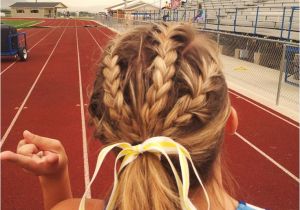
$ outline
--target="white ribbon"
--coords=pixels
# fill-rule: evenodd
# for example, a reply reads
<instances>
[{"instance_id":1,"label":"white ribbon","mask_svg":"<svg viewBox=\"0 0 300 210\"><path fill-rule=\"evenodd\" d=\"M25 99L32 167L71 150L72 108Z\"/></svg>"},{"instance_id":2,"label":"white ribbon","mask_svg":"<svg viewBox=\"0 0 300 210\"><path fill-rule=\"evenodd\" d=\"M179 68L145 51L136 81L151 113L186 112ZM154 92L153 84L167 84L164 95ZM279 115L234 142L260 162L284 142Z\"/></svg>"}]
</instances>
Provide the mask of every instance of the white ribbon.
<instances>
[{"instance_id":1,"label":"white ribbon","mask_svg":"<svg viewBox=\"0 0 300 210\"><path fill-rule=\"evenodd\" d=\"M156 153L162 154L166 158L170 165L176 180L177 185L182 209L185 210L196 210L196 207L193 205L188 196L190 180L189 182L189 173L188 160L190 161L191 165L196 176L200 184L203 189L207 202L207 209L210 210L210 201L207 192L195 167L193 163L190 155L188 151L181 145L170 138L162 136L154 137L148 139L141 144L133 146L128 143L117 143L106 147L102 149L98 156L96 165L94 173L92 178L82 198L80 203L79 210L85 210L85 203L86 197L88 190L94 181L103 161L106 156L113 148L117 147L122 149L117 156L115 161L114 172L114 183L112 192L105 210L113 210L116 199L115 193L118 183L118 173L120 173L122 169L137 158L140 153L147 152ZM171 160L168 155L170 154L177 154L179 158L181 170L182 182ZM124 157L121 164L119 171L117 173L117 161L123 157Z\"/></svg>"}]
</instances>

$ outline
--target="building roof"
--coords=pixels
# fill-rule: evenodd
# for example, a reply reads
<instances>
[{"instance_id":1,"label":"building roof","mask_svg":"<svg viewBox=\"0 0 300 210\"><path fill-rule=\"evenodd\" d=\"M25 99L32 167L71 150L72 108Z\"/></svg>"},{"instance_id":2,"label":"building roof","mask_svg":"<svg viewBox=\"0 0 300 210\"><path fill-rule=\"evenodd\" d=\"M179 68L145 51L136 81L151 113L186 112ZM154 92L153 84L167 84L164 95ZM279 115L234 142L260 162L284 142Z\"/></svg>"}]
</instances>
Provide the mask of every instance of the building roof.
<instances>
[{"instance_id":1,"label":"building roof","mask_svg":"<svg viewBox=\"0 0 300 210\"><path fill-rule=\"evenodd\" d=\"M147 4L143 2L139 2L135 4L130 6L126 7L126 10L129 10L142 6Z\"/></svg>"},{"instance_id":2,"label":"building roof","mask_svg":"<svg viewBox=\"0 0 300 210\"><path fill-rule=\"evenodd\" d=\"M159 8L151 4L143 2L144 1L138 1L134 0L132 1L127 1L127 4L126 9L125 8L125 3L122 3L115 5L112 6L105 9L111 10L132 10L137 9L140 7L149 5L158 9L159 9Z\"/></svg>"},{"instance_id":3,"label":"building roof","mask_svg":"<svg viewBox=\"0 0 300 210\"><path fill-rule=\"evenodd\" d=\"M135 10L141 7L146 6L150 6L154 8L159 9L159 7L157 7L151 4L143 2L139 2L135 4L127 7L126 8L125 10Z\"/></svg>"},{"instance_id":4,"label":"building roof","mask_svg":"<svg viewBox=\"0 0 300 210\"><path fill-rule=\"evenodd\" d=\"M125 2L114 5L111 6L104 9L110 10L114 10L115 7L123 6L124 8L125 3L123 3ZM135 0L130 0L126 2L128 3L127 4L132 2Z\"/></svg>"},{"instance_id":5,"label":"building roof","mask_svg":"<svg viewBox=\"0 0 300 210\"><path fill-rule=\"evenodd\" d=\"M16 2L16 3L10 6L10 7L19 8L29 8L27 7L32 8L55 8L53 7L60 8L67 8L67 6L60 2Z\"/></svg>"}]
</instances>

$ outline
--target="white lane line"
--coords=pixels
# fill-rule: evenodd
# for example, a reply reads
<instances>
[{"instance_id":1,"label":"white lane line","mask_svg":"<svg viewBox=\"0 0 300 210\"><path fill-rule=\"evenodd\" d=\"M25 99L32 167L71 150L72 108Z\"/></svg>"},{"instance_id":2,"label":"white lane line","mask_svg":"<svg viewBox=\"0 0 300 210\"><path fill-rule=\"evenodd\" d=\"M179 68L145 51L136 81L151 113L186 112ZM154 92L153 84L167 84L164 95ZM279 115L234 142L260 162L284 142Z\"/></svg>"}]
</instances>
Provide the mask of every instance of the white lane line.
<instances>
[{"instance_id":1,"label":"white lane line","mask_svg":"<svg viewBox=\"0 0 300 210\"><path fill-rule=\"evenodd\" d=\"M272 158L249 141L240 134L236 132L235 135L237 136L243 141L259 153L271 162L280 169L293 179L299 183L300 183L300 179L288 170L283 166L277 162Z\"/></svg>"},{"instance_id":2,"label":"white lane line","mask_svg":"<svg viewBox=\"0 0 300 210\"><path fill-rule=\"evenodd\" d=\"M98 46L102 53L104 50L103 49L96 40L89 30L86 28L86 29L95 42Z\"/></svg>"},{"instance_id":3,"label":"white lane line","mask_svg":"<svg viewBox=\"0 0 300 210\"><path fill-rule=\"evenodd\" d=\"M0 149L1 149L10 132L19 116L25 105L32 92L36 85L45 68L47 65L55 50L58 45L58 44L62 37L65 32L66 28L65 28L55 45L50 54L44 65L41 70L36 79L32 85L30 89L22 103L19 107L18 111L14 117L12 121L6 131L1 140L0 145Z\"/></svg>"},{"instance_id":4,"label":"white lane line","mask_svg":"<svg viewBox=\"0 0 300 210\"><path fill-rule=\"evenodd\" d=\"M227 91L233 95L237 96L235 97L239 97L239 98L244 100L245 101L246 101L251 104L259 108L272 115L291 125L299 129L300 127L297 125L296 125L288 120L283 118L280 116L268 110L253 102L245 98L240 95L230 91Z\"/></svg>"},{"instance_id":5,"label":"white lane line","mask_svg":"<svg viewBox=\"0 0 300 210\"><path fill-rule=\"evenodd\" d=\"M83 96L82 85L81 70L80 55L78 38L77 25L76 21L75 20L76 36L77 54L78 74L79 78L79 82L80 102L81 119L82 131L82 135L83 151L84 171L85 191L88 190L86 196L88 197L86 198L91 198L91 190L88 186L90 182L89 167L88 157L87 140L86 129L85 120L84 107Z\"/></svg>"},{"instance_id":6,"label":"white lane line","mask_svg":"<svg viewBox=\"0 0 300 210\"><path fill-rule=\"evenodd\" d=\"M28 48L28 53L30 51L37 45L52 33L56 28L53 29L49 32L41 39L34 45L29 49ZM1 75L7 71L7 70L15 64L18 62L16 61L15 61L12 63L2 71L0 72L0 76Z\"/></svg>"}]
</instances>

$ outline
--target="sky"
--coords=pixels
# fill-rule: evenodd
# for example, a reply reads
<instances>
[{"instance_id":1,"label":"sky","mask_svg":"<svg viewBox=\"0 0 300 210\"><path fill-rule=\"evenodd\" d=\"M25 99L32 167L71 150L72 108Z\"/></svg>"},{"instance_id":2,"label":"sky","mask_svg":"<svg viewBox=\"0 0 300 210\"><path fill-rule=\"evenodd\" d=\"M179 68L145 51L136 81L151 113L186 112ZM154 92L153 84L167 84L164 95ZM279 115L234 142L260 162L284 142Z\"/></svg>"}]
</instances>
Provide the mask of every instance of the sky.
<instances>
[{"instance_id":1,"label":"sky","mask_svg":"<svg viewBox=\"0 0 300 210\"><path fill-rule=\"evenodd\" d=\"M36 0L39 2L60 2L64 3L68 7L70 11L77 11L81 10L93 12L105 11L105 8L116 4L124 2L123 0ZM10 4L11 5L16 2L35 2L35 0L1 0L1 8L8 8ZM153 4L153 3L159 5L160 0L142 0L145 2ZM162 0L163 3L166 0Z\"/></svg>"}]
</instances>

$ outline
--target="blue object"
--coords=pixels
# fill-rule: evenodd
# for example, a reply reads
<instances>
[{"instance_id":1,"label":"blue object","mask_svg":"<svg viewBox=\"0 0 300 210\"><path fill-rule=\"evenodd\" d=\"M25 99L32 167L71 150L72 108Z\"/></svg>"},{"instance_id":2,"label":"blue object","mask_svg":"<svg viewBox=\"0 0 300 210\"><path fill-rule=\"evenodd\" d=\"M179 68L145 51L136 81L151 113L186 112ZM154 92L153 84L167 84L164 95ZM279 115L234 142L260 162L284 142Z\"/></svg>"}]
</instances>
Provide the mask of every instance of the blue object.
<instances>
[{"instance_id":1,"label":"blue object","mask_svg":"<svg viewBox=\"0 0 300 210\"><path fill-rule=\"evenodd\" d=\"M290 22L289 26L288 35L287 39L290 40L291 29L293 21L294 13L295 10L300 10L300 7L292 7L292 12L290 18Z\"/></svg>"},{"instance_id":2,"label":"blue object","mask_svg":"<svg viewBox=\"0 0 300 210\"><path fill-rule=\"evenodd\" d=\"M299 86L299 84L295 82L289 81L289 77L294 76L295 79L299 80L299 68L298 66L294 66L293 63L294 57L295 55L300 53L300 51L299 47L293 46L287 46L286 49L285 60L286 58L285 71L285 77L284 79L286 83L296 86Z\"/></svg>"},{"instance_id":3,"label":"blue object","mask_svg":"<svg viewBox=\"0 0 300 210\"><path fill-rule=\"evenodd\" d=\"M256 207L252 205L247 204L246 202L240 201L239 200L239 204L236 210L266 210L258 207Z\"/></svg>"},{"instance_id":4,"label":"blue object","mask_svg":"<svg viewBox=\"0 0 300 210\"><path fill-rule=\"evenodd\" d=\"M17 32L16 28L8 25L2 24L1 25L1 56L13 56L18 55L22 58L20 59L22 60L26 60L27 56L27 49L26 34L25 32ZM21 56L23 55L20 56L23 52L26 53L26 55L25 59ZM23 38L24 40L24 44L22 45L21 41L19 40Z\"/></svg>"},{"instance_id":5,"label":"blue object","mask_svg":"<svg viewBox=\"0 0 300 210\"><path fill-rule=\"evenodd\" d=\"M282 39L284 26L285 16L286 11L286 7L284 7L283 12L282 18L281 31L280 39Z\"/></svg>"}]
</instances>

